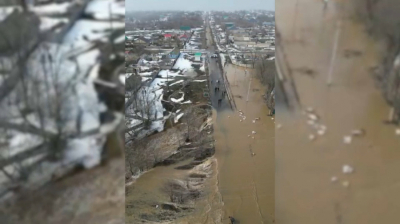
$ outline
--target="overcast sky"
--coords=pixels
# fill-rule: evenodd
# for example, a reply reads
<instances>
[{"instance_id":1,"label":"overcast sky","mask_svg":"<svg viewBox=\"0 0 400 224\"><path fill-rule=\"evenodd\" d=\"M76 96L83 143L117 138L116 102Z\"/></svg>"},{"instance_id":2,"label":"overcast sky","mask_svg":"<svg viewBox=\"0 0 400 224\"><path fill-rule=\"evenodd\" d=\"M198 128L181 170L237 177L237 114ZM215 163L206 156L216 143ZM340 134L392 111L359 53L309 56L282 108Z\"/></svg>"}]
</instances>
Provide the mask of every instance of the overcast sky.
<instances>
[{"instance_id":1,"label":"overcast sky","mask_svg":"<svg viewBox=\"0 0 400 224\"><path fill-rule=\"evenodd\" d=\"M268 10L275 11L275 0L126 0L126 11L147 10L225 10L229 11L234 10L244 10L263 9Z\"/></svg>"}]
</instances>

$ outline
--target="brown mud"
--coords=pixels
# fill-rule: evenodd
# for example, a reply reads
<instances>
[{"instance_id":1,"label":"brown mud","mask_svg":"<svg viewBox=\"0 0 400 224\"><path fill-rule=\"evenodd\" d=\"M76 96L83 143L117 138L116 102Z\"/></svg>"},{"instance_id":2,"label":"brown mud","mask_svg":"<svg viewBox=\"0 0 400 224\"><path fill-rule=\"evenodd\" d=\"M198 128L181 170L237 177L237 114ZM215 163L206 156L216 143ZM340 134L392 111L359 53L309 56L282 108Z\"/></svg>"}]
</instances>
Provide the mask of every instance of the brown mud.
<instances>
[{"instance_id":1,"label":"brown mud","mask_svg":"<svg viewBox=\"0 0 400 224\"><path fill-rule=\"evenodd\" d=\"M376 66L380 61L380 44L368 36L365 27L351 19L344 10L346 1L330 0L325 11L323 1L311 0L300 1L284 0L277 4L277 26L282 36L282 42L288 62L294 71L293 75L303 108L290 112L282 107L277 109L277 127L276 150L276 222L305 224L322 223L330 224L349 223L396 223L400 206L399 179L397 172L400 167L399 140L395 133L395 127L386 125L382 121L386 119L390 110L370 75L370 68ZM305 76L295 68L305 68L314 71L315 77ZM316 122L304 112L310 106L318 117ZM365 136L354 136L351 131L361 129L365 130ZM354 170L350 173L343 172L344 165L350 165ZM344 143L344 136L352 136L350 145ZM332 81L328 87L329 74ZM315 136L310 141L310 135Z\"/></svg>"}]
</instances>

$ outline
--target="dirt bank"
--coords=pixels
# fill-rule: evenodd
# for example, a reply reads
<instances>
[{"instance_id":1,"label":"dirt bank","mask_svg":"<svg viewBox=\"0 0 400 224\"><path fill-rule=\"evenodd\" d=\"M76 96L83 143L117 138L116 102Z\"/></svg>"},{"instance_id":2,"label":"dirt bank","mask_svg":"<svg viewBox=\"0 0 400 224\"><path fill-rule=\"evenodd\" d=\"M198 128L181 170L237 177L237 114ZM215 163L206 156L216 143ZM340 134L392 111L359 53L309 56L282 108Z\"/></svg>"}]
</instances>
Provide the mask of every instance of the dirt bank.
<instances>
[{"instance_id":1,"label":"dirt bank","mask_svg":"<svg viewBox=\"0 0 400 224\"><path fill-rule=\"evenodd\" d=\"M173 80L175 84L164 87L162 104L165 109L164 115L169 117L166 121L162 132L155 133L149 136L129 142L125 147L126 155L126 223L148 222L163 223L182 223L194 214L200 214L204 207L197 204L207 197L208 191L205 190L205 186L215 167L214 160L209 158L215 154L214 148L212 116L211 108L208 104L208 99L204 95L204 91L208 92L207 81L204 72L195 77L178 77ZM183 96L182 101L190 101L190 103L183 103L176 101ZM175 118L177 114L182 114L179 120Z\"/></svg>"},{"instance_id":2,"label":"dirt bank","mask_svg":"<svg viewBox=\"0 0 400 224\"><path fill-rule=\"evenodd\" d=\"M196 209L194 203L204 197L206 193L203 189L206 179L212 174L213 162L209 158L214 154L214 150L211 121L206 114L202 114L206 110L198 110L197 113L189 117L191 121L189 130L187 124L182 123L167 129L166 131L158 133L138 141L132 143L127 150L127 168L126 179L127 183L126 190L126 201L127 223L137 223L141 221L150 221L160 223L175 221L180 218L183 218ZM195 119L202 116L203 115L204 119ZM135 179L143 172L140 178Z\"/></svg>"},{"instance_id":3,"label":"dirt bank","mask_svg":"<svg viewBox=\"0 0 400 224\"><path fill-rule=\"evenodd\" d=\"M82 172L46 186L39 190L34 192L26 192L18 197L18 200L10 204L3 205L0 209L0 219L2 223L15 224L34 224L38 223L49 224L81 223L118 224L123 224L125 215L124 208L124 202L125 198L123 185L124 181L123 177L120 173L124 172L123 166L124 158L114 158L109 161L108 165L98 167L88 171Z\"/></svg>"}]
</instances>

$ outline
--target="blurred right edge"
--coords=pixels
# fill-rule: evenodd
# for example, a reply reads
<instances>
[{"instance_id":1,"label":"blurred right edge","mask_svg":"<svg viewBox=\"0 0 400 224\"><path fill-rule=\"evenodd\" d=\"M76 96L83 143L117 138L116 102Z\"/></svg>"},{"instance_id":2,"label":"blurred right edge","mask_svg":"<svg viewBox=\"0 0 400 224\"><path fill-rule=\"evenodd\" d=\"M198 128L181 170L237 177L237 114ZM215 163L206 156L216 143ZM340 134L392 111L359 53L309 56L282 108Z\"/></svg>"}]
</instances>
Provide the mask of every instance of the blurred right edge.
<instances>
[{"instance_id":1,"label":"blurred right edge","mask_svg":"<svg viewBox=\"0 0 400 224\"><path fill-rule=\"evenodd\" d=\"M275 182L275 209L276 223L311 223L397 223L400 197L399 178L396 172L400 167L399 137L400 131L398 125L400 106L399 102L400 31L399 27L400 17L400 4L394 0L355 0L350 2L339 0L283 0L276 3L276 64L277 68L276 87L276 95Z\"/></svg>"}]
</instances>

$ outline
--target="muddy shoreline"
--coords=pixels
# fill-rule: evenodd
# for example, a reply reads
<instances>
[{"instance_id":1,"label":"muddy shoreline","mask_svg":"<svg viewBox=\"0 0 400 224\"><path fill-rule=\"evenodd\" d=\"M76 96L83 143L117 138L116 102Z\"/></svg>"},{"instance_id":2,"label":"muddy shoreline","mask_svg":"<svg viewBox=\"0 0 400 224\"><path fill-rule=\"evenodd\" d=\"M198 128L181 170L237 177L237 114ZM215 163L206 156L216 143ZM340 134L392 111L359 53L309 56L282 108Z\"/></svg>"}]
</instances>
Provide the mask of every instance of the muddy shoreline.
<instances>
[{"instance_id":1,"label":"muddy shoreline","mask_svg":"<svg viewBox=\"0 0 400 224\"><path fill-rule=\"evenodd\" d=\"M126 144L126 210L127 214L126 223L140 223L144 222L173 223L188 216L197 210L194 204L204 199L207 195L203 188L213 171L214 163L211 159L215 152L213 135L212 113L208 98L203 96L203 89L208 89L207 81L203 82L192 82L198 80L208 79L208 73L199 73L196 77L188 78L177 78L173 81L182 80L186 84L170 86L165 91L162 102L167 114L171 114L178 110L185 114L179 122L167 119L164 130ZM172 102L171 97L179 98L179 93L185 93L185 99L189 99L194 104L181 104ZM149 187L154 188L154 194L159 196L153 199L153 195L146 196ZM171 178L151 180L152 175L157 176L171 176ZM164 173L169 170L166 175L156 175L160 172Z\"/></svg>"}]
</instances>

